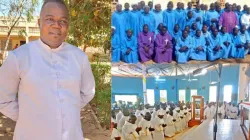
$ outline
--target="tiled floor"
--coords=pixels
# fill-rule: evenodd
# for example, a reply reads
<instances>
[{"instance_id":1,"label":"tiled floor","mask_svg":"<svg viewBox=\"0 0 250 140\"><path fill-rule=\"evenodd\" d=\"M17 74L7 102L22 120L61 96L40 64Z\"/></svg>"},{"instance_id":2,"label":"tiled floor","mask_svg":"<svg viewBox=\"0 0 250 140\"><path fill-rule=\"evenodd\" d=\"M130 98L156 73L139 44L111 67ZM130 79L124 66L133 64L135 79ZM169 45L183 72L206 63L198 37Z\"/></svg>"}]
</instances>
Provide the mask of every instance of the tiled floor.
<instances>
[{"instance_id":1,"label":"tiled floor","mask_svg":"<svg viewBox=\"0 0 250 140\"><path fill-rule=\"evenodd\" d=\"M244 135L240 126L240 120L236 120L224 119L222 120L218 120L217 140L245 140L245 139ZM213 132L214 120L206 120L200 125L192 131L187 133L182 139L183 140L213 140Z\"/></svg>"}]
</instances>

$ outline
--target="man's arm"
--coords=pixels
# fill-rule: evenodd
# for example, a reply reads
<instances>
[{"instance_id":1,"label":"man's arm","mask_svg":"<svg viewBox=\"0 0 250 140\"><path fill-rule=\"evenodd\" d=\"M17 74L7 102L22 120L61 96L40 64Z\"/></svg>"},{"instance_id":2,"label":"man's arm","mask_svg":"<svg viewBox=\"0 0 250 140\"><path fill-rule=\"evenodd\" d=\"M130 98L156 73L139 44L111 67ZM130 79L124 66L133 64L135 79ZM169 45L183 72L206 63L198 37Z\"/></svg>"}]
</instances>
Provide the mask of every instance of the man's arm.
<instances>
[{"instance_id":1,"label":"man's arm","mask_svg":"<svg viewBox=\"0 0 250 140\"><path fill-rule=\"evenodd\" d=\"M93 98L95 94L95 82L94 78L89 61L87 55L85 55L84 58L82 67L81 82L81 88L80 92L81 100L81 108L85 107Z\"/></svg>"},{"instance_id":2,"label":"man's arm","mask_svg":"<svg viewBox=\"0 0 250 140\"><path fill-rule=\"evenodd\" d=\"M18 66L16 57L11 51L3 64L0 68L0 112L10 118L15 121L18 119L18 115L19 109L18 102L16 96L17 96L20 79L19 74Z\"/></svg>"}]
</instances>

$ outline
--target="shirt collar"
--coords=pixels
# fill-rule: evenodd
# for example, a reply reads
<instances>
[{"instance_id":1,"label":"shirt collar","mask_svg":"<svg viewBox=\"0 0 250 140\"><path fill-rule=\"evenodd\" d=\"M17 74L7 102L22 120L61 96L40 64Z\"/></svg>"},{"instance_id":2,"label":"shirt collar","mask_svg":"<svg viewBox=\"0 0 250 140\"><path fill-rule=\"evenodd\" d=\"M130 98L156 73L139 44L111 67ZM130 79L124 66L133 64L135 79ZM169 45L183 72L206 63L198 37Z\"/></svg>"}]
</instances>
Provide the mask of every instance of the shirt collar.
<instances>
[{"instance_id":1,"label":"shirt collar","mask_svg":"<svg viewBox=\"0 0 250 140\"><path fill-rule=\"evenodd\" d=\"M39 40L38 41L41 46L45 49L49 51L54 51L55 52L61 50L64 46L65 43L64 42L58 47L54 49L52 49L39 38Z\"/></svg>"}]
</instances>

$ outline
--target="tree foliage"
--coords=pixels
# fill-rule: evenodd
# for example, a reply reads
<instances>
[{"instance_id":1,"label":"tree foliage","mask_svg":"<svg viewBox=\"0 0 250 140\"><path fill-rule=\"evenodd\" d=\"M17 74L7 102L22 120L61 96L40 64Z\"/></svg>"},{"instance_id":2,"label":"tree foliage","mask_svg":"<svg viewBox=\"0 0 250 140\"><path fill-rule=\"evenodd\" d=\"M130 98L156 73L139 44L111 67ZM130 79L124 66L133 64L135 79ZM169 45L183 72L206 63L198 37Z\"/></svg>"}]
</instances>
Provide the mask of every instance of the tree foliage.
<instances>
[{"instance_id":1,"label":"tree foliage","mask_svg":"<svg viewBox=\"0 0 250 140\"><path fill-rule=\"evenodd\" d=\"M5 1L0 2L0 11L3 16L2 15L3 20L1 20L2 23L7 26L8 29L7 34L7 39L4 50L3 56L5 56L4 54L7 49L8 46L11 33L13 31L14 27L18 25L20 21L29 22L33 19L33 14L35 10L35 8L38 4L38 0L13 0L9 1L3 0Z\"/></svg>"},{"instance_id":2,"label":"tree foliage","mask_svg":"<svg viewBox=\"0 0 250 140\"><path fill-rule=\"evenodd\" d=\"M111 2L107 0L65 0L65 1L68 5L70 12L70 24L68 42L75 45L76 46L82 46L84 51L89 47L102 48L105 53L109 50L110 46L110 36L111 32L110 27L111 22L110 18L111 12Z\"/></svg>"},{"instance_id":3,"label":"tree foliage","mask_svg":"<svg viewBox=\"0 0 250 140\"><path fill-rule=\"evenodd\" d=\"M98 64L93 64L91 65L93 73L95 78L96 86L96 93L95 98L91 101L91 105L96 107L97 117L98 117L100 122L102 125L103 126L109 127L110 125L110 121L111 103L111 77L110 73L111 67L110 65L97 63Z\"/></svg>"}]
</instances>

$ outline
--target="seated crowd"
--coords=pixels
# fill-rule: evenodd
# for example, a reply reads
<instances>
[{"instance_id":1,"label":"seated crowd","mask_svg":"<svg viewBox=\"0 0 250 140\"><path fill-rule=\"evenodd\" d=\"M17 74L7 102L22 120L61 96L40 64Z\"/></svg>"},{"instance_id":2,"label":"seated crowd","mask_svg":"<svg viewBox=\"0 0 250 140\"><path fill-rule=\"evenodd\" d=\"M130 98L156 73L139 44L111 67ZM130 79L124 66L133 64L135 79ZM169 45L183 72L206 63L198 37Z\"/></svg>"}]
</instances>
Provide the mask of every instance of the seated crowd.
<instances>
[{"instance_id":1,"label":"seated crowd","mask_svg":"<svg viewBox=\"0 0 250 140\"><path fill-rule=\"evenodd\" d=\"M175 134L179 133L188 128L188 123L191 118L191 103L187 102L186 104L183 102L179 102L175 104L170 102L164 103L157 104L151 108L148 104L144 106L139 104L136 108L130 107L134 105L123 105L112 109L112 117L111 119L113 127L112 131L111 140L128 140L132 139L141 140L165 140L165 137L171 137L175 136ZM229 118L236 119L239 111L237 107L233 104L224 102L225 103L219 103L218 111L217 114L219 119ZM208 101L204 107L204 119L213 119L215 116L216 110L215 112L216 103L212 102L208 104ZM196 109L200 110L200 107L197 103Z\"/></svg>"},{"instance_id":2,"label":"seated crowd","mask_svg":"<svg viewBox=\"0 0 250 140\"><path fill-rule=\"evenodd\" d=\"M143 1L138 4L132 4L132 10L129 10L129 4L125 3L125 10L122 11L122 6L118 4L115 11L112 15L112 35L111 39L112 57L112 62L118 62L122 61L128 63L134 63L152 61L156 63L161 63L165 62L170 63L173 59L178 63L186 63L190 60L209 61L214 61L218 59L238 58L243 60L250 52L249 50L250 46L250 9L246 4L242 12L240 5L226 3L226 7L224 9L220 9L220 5L216 2L210 4L210 10L205 9L206 5L201 5L197 4L195 9L192 8L192 3L188 2L188 8L184 9L183 3L178 2L176 10L173 10L173 1L168 2L167 9L162 11L160 4L156 4L154 10L150 1L148 6L145 6L145 2Z\"/></svg>"}]
</instances>

